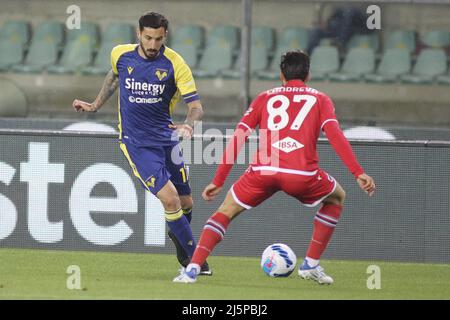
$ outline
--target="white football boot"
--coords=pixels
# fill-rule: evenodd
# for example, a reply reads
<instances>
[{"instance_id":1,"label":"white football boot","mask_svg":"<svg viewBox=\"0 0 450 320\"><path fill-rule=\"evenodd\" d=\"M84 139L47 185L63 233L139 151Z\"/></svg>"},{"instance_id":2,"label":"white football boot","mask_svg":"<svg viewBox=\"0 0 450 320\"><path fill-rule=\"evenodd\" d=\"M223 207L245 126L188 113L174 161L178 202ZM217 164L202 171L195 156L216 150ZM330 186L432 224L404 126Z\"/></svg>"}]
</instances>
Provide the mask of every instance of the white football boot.
<instances>
[{"instance_id":1,"label":"white football boot","mask_svg":"<svg viewBox=\"0 0 450 320\"><path fill-rule=\"evenodd\" d=\"M315 267L310 267L306 261L306 259L299 268L298 271L299 276L304 279L308 279L313 280L319 283L320 284L331 284L334 282L332 277L329 276L325 274L324 269L324 268L319 265Z\"/></svg>"},{"instance_id":2,"label":"white football boot","mask_svg":"<svg viewBox=\"0 0 450 320\"><path fill-rule=\"evenodd\" d=\"M173 282L180 283L194 283L197 281L197 277L200 272L200 267L196 265L192 265L190 264L185 268L181 268L180 273L180 275L173 279Z\"/></svg>"}]
</instances>

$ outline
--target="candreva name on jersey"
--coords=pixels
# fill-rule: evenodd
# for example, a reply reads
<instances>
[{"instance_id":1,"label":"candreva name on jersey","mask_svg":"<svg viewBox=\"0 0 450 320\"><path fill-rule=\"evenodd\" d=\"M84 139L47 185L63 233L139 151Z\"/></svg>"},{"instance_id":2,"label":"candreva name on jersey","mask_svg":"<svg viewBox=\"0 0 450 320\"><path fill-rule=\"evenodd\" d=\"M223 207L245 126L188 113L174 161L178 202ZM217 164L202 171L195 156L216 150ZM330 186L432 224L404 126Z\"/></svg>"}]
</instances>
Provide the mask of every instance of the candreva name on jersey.
<instances>
[{"instance_id":1,"label":"candreva name on jersey","mask_svg":"<svg viewBox=\"0 0 450 320\"><path fill-rule=\"evenodd\" d=\"M284 92L305 92L314 94L318 94L319 93L316 89L308 87L275 87L277 88L272 88L274 89L267 90L267 94L279 93Z\"/></svg>"}]
</instances>

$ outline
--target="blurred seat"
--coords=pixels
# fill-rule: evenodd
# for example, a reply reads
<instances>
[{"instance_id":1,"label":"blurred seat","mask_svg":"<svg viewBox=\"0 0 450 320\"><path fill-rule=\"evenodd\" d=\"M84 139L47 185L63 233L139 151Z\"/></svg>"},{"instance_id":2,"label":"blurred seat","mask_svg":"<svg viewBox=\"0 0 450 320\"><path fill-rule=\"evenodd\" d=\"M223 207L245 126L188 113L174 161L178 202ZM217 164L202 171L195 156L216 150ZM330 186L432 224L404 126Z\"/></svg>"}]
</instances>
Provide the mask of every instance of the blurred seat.
<instances>
[{"instance_id":1,"label":"blurred seat","mask_svg":"<svg viewBox=\"0 0 450 320\"><path fill-rule=\"evenodd\" d=\"M210 47L217 44L222 45L227 45L231 48L234 58L237 54L240 46L240 30L238 27L229 25L221 25L213 27L208 33L207 36L207 42L205 46Z\"/></svg>"},{"instance_id":2,"label":"blurred seat","mask_svg":"<svg viewBox=\"0 0 450 320\"><path fill-rule=\"evenodd\" d=\"M36 42L55 43L58 47L62 46L64 39L64 28L62 23L58 21L44 21L37 26L34 32L32 39L32 43Z\"/></svg>"},{"instance_id":3,"label":"blurred seat","mask_svg":"<svg viewBox=\"0 0 450 320\"><path fill-rule=\"evenodd\" d=\"M369 48L363 48L359 47L350 49L345 59L341 69L338 73L331 73L329 76L330 80L342 82L359 81L364 74L369 73L373 73L375 68L375 57L373 49Z\"/></svg>"},{"instance_id":4,"label":"blurred seat","mask_svg":"<svg viewBox=\"0 0 450 320\"><path fill-rule=\"evenodd\" d=\"M268 65L268 57L267 50L268 50L265 46L261 47L255 44L251 46L250 69L250 74L253 78L259 72L266 69ZM240 54L237 60L232 69L224 70L222 71L222 75L226 78L231 78L236 79L241 78L241 63L242 55Z\"/></svg>"},{"instance_id":5,"label":"blurred seat","mask_svg":"<svg viewBox=\"0 0 450 320\"><path fill-rule=\"evenodd\" d=\"M94 60L93 65L88 65L81 68L82 74L89 75L105 75L111 68L111 53L112 49L115 45L111 43L103 43L96 55Z\"/></svg>"},{"instance_id":6,"label":"blurred seat","mask_svg":"<svg viewBox=\"0 0 450 320\"><path fill-rule=\"evenodd\" d=\"M28 43L30 39L30 24L26 21L14 21L10 20L6 21L0 29L0 40L10 41L16 43L21 43L24 48L27 47Z\"/></svg>"},{"instance_id":7,"label":"blurred seat","mask_svg":"<svg viewBox=\"0 0 450 320\"><path fill-rule=\"evenodd\" d=\"M107 26L105 30L102 34L102 39L101 43L107 45L112 45L113 47L117 45L122 44L134 43L136 38L133 26L128 23L116 22L112 22Z\"/></svg>"},{"instance_id":8,"label":"blurred seat","mask_svg":"<svg viewBox=\"0 0 450 320\"><path fill-rule=\"evenodd\" d=\"M58 54L58 48L56 42L48 41L41 41L33 39L26 57L24 64L20 64L12 66L12 71L16 72L27 73L38 73L43 71L47 66L55 64L57 60Z\"/></svg>"},{"instance_id":9,"label":"blurred seat","mask_svg":"<svg viewBox=\"0 0 450 320\"><path fill-rule=\"evenodd\" d=\"M88 43L94 50L97 49L99 42L99 28L96 23L87 21L83 21L81 24L80 29L72 29L67 31L66 45L72 42L81 38L85 39L84 41L88 40Z\"/></svg>"},{"instance_id":10,"label":"blurred seat","mask_svg":"<svg viewBox=\"0 0 450 320\"><path fill-rule=\"evenodd\" d=\"M416 48L416 35L415 31L411 30L396 30L388 34L385 46L385 49L401 48L405 48L411 53L415 52Z\"/></svg>"},{"instance_id":11,"label":"blurred seat","mask_svg":"<svg viewBox=\"0 0 450 320\"><path fill-rule=\"evenodd\" d=\"M294 47L288 46L283 47L280 43L271 61L268 69L257 72L258 78L264 80L275 80L279 79L280 69L279 65L280 65L282 55L288 51L295 50L301 50L300 42L296 41L292 41L288 43Z\"/></svg>"},{"instance_id":12,"label":"blurred seat","mask_svg":"<svg viewBox=\"0 0 450 320\"><path fill-rule=\"evenodd\" d=\"M422 43L427 46L433 48L444 48L450 44L450 33L446 30L434 30L423 33L420 38Z\"/></svg>"},{"instance_id":13,"label":"blurred seat","mask_svg":"<svg viewBox=\"0 0 450 320\"><path fill-rule=\"evenodd\" d=\"M337 48L332 46L318 46L314 48L311 57L311 64L310 68L312 77L312 80L323 80L327 78L328 74L335 72L339 69L339 54Z\"/></svg>"},{"instance_id":14,"label":"blurred seat","mask_svg":"<svg viewBox=\"0 0 450 320\"><path fill-rule=\"evenodd\" d=\"M193 46L197 54L201 53L204 46L205 33L205 29L201 26L192 24L193 25L184 25L179 27L175 29L173 37L170 42L170 45L173 47L184 45L188 45Z\"/></svg>"},{"instance_id":15,"label":"blurred seat","mask_svg":"<svg viewBox=\"0 0 450 320\"><path fill-rule=\"evenodd\" d=\"M220 71L231 68L233 60L233 55L231 46L225 42L217 42L207 46L204 51L203 55L199 63L199 67L192 70L194 76L206 78L211 77L216 77L220 75Z\"/></svg>"},{"instance_id":16,"label":"blurred seat","mask_svg":"<svg viewBox=\"0 0 450 320\"><path fill-rule=\"evenodd\" d=\"M412 73L404 75L401 78L402 82L407 83L432 83L437 76L442 75L446 72L447 68L447 61L445 53L443 49L429 49L423 49L419 54L416 63L413 68Z\"/></svg>"},{"instance_id":17,"label":"blurred seat","mask_svg":"<svg viewBox=\"0 0 450 320\"><path fill-rule=\"evenodd\" d=\"M279 43L278 48L296 48L306 50L308 46L309 38L309 34L308 30L302 27L287 27L282 30L281 36L280 34L279 39Z\"/></svg>"},{"instance_id":18,"label":"blurred seat","mask_svg":"<svg viewBox=\"0 0 450 320\"><path fill-rule=\"evenodd\" d=\"M267 48L267 52L270 56L271 55L275 49L275 29L271 27L265 26L254 26L252 27L251 36L251 45L256 48L260 48L264 47Z\"/></svg>"},{"instance_id":19,"label":"blurred seat","mask_svg":"<svg viewBox=\"0 0 450 320\"><path fill-rule=\"evenodd\" d=\"M58 73L56 74L72 73L80 71L84 67L88 65L92 62L93 54L93 49L90 42L90 38L81 36L80 37L68 43L65 47L59 64L50 66L47 69L49 73Z\"/></svg>"},{"instance_id":20,"label":"blurred seat","mask_svg":"<svg viewBox=\"0 0 450 320\"><path fill-rule=\"evenodd\" d=\"M450 71L446 73L446 74L438 76L436 80L437 80L437 83L442 84L450 85Z\"/></svg>"},{"instance_id":21,"label":"blurred seat","mask_svg":"<svg viewBox=\"0 0 450 320\"><path fill-rule=\"evenodd\" d=\"M0 71L7 71L14 65L22 63L23 59L23 54L24 50L23 47L23 43L17 41L13 42L9 40L0 40Z\"/></svg>"},{"instance_id":22,"label":"blurred seat","mask_svg":"<svg viewBox=\"0 0 450 320\"><path fill-rule=\"evenodd\" d=\"M381 61L377 69L376 73L365 74L364 77L366 81L370 82L385 83L390 82L394 82L402 75L409 73L411 68L411 59L410 54L407 47L403 48L395 48L387 49L384 53L382 57Z\"/></svg>"},{"instance_id":23,"label":"blurred seat","mask_svg":"<svg viewBox=\"0 0 450 320\"><path fill-rule=\"evenodd\" d=\"M353 48L370 48L375 52L379 51L380 44L379 35L377 32L373 32L370 34L363 35L361 34L356 34L352 36L347 46L349 50Z\"/></svg>"},{"instance_id":24,"label":"blurred seat","mask_svg":"<svg viewBox=\"0 0 450 320\"><path fill-rule=\"evenodd\" d=\"M175 43L172 47L172 49L180 55L182 56L182 57L191 69L193 69L197 67L198 61L197 49L196 48L193 44L183 43Z\"/></svg>"},{"instance_id":25,"label":"blurred seat","mask_svg":"<svg viewBox=\"0 0 450 320\"><path fill-rule=\"evenodd\" d=\"M38 73L43 71L48 65L53 65L57 62L58 54L64 40L64 32L62 23L55 21L44 21L37 26L33 36L31 42L26 58L23 64L16 65L12 67L13 72L32 73Z\"/></svg>"},{"instance_id":26,"label":"blurred seat","mask_svg":"<svg viewBox=\"0 0 450 320\"><path fill-rule=\"evenodd\" d=\"M116 45L122 44L133 43L135 38L134 31L132 25L125 23L121 23L113 22L107 26L105 30L102 35L102 41L99 49L96 55L94 60L93 65L88 65L81 68L82 74L89 75L103 75L107 73L111 68L111 62L110 57L111 51Z\"/></svg>"}]
</instances>

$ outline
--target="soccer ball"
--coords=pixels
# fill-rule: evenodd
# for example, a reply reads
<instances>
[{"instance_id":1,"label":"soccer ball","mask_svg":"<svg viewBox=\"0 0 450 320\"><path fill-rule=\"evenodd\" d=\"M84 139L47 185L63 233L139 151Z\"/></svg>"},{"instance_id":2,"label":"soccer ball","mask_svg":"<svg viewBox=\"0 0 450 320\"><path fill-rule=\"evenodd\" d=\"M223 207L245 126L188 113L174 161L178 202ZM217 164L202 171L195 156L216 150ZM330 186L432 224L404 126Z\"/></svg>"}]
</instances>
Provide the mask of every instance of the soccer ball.
<instances>
[{"instance_id":1,"label":"soccer ball","mask_svg":"<svg viewBox=\"0 0 450 320\"><path fill-rule=\"evenodd\" d=\"M294 270L296 265L297 259L295 254L290 247L285 244L281 243L276 243L270 245L266 248L262 254L261 261L261 265L262 269L268 276L275 277L286 277L290 275Z\"/></svg>"}]
</instances>

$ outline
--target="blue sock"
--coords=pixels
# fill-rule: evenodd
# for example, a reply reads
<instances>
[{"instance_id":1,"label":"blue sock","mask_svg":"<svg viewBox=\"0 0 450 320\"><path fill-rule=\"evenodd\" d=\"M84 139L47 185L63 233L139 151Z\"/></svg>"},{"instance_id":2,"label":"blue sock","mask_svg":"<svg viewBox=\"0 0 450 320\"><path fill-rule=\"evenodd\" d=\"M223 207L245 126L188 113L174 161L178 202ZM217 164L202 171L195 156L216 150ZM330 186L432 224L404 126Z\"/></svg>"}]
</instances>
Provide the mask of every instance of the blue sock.
<instances>
[{"instance_id":1,"label":"blue sock","mask_svg":"<svg viewBox=\"0 0 450 320\"><path fill-rule=\"evenodd\" d=\"M184 216L186 217L189 223L191 223L192 217L192 208L187 208L189 209L183 209Z\"/></svg>"},{"instance_id":2,"label":"blue sock","mask_svg":"<svg viewBox=\"0 0 450 320\"><path fill-rule=\"evenodd\" d=\"M188 219L184 215L181 208L177 212L171 213L166 212L166 221L168 226L179 242L189 257L192 257L196 247L196 245Z\"/></svg>"}]
</instances>

